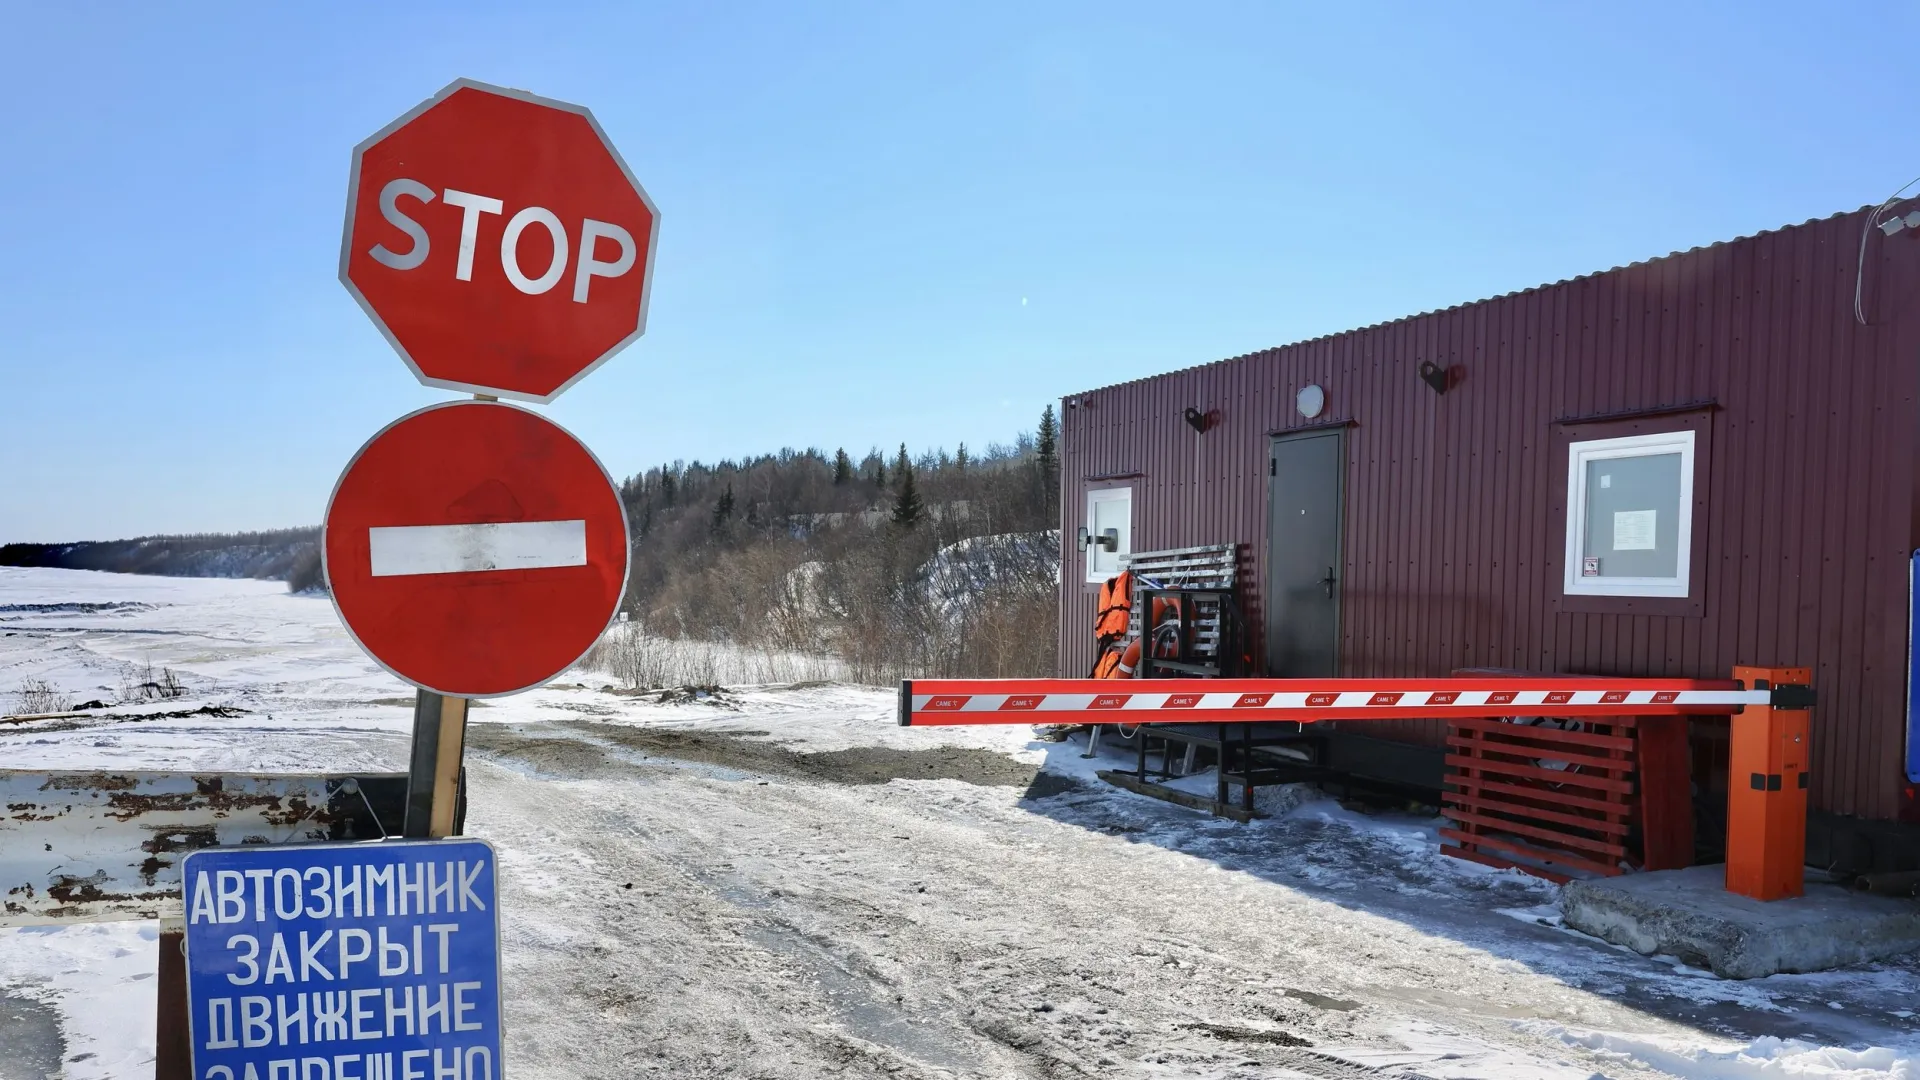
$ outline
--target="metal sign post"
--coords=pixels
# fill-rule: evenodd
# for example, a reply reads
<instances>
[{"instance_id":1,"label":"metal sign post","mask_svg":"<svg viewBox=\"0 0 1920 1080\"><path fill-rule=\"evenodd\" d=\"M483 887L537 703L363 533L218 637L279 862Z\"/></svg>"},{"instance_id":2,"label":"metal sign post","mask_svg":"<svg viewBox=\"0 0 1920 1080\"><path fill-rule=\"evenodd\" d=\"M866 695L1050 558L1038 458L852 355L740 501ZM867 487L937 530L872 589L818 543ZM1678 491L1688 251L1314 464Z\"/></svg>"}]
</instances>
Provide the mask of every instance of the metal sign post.
<instances>
[{"instance_id":1,"label":"metal sign post","mask_svg":"<svg viewBox=\"0 0 1920 1080\"><path fill-rule=\"evenodd\" d=\"M406 838L447 837L458 831L464 739L468 699L419 690L416 700L404 828Z\"/></svg>"}]
</instances>

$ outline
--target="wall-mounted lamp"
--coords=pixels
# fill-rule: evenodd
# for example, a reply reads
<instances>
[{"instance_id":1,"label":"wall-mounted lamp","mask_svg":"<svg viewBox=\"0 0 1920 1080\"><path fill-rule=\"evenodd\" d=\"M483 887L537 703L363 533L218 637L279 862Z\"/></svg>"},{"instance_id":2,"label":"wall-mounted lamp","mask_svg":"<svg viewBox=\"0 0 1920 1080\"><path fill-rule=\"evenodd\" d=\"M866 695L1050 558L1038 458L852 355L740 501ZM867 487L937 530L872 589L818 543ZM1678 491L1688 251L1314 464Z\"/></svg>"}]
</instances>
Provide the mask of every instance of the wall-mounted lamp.
<instances>
[{"instance_id":1,"label":"wall-mounted lamp","mask_svg":"<svg viewBox=\"0 0 1920 1080\"><path fill-rule=\"evenodd\" d=\"M1208 426L1208 416L1196 408L1187 406L1183 413L1183 417L1187 424L1198 433L1204 433Z\"/></svg>"},{"instance_id":2,"label":"wall-mounted lamp","mask_svg":"<svg viewBox=\"0 0 1920 1080\"><path fill-rule=\"evenodd\" d=\"M1086 398L1082 396L1073 396L1065 399L1066 407L1070 409L1077 409L1088 403Z\"/></svg>"},{"instance_id":3,"label":"wall-mounted lamp","mask_svg":"<svg viewBox=\"0 0 1920 1080\"><path fill-rule=\"evenodd\" d=\"M1443 368L1431 361L1422 361L1419 366L1419 375L1436 393L1443 394L1448 390L1452 381L1450 377L1455 369L1451 367Z\"/></svg>"},{"instance_id":4,"label":"wall-mounted lamp","mask_svg":"<svg viewBox=\"0 0 1920 1080\"><path fill-rule=\"evenodd\" d=\"M1904 216L1895 216L1877 224L1884 235L1890 237L1899 233L1904 229L1920 229L1920 209L1909 213Z\"/></svg>"}]
</instances>

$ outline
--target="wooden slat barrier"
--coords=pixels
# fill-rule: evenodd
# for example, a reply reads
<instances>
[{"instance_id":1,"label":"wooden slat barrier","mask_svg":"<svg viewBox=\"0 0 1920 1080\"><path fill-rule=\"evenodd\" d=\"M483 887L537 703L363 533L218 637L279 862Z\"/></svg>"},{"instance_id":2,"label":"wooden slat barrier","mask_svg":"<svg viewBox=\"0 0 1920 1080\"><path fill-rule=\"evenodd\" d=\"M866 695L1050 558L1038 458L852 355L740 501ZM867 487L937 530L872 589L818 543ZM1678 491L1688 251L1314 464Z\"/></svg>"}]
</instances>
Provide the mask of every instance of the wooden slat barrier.
<instances>
[{"instance_id":1,"label":"wooden slat barrier","mask_svg":"<svg viewBox=\"0 0 1920 1080\"><path fill-rule=\"evenodd\" d=\"M1447 764L1455 770L1443 799L1443 815L1455 821L1455 827L1441 829L1444 853L1488 865L1515 868L1557 881L1569 880L1569 871L1606 875L1619 874L1621 861L1639 861L1625 843L1633 822L1634 764L1630 723L1594 725L1592 732L1463 718L1449 724ZM1598 740L1601 754L1583 752L1594 749Z\"/></svg>"},{"instance_id":2,"label":"wooden slat barrier","mask_svg":"<svg viewBox=\"0 0 1920 1080\"><path fill-rule=\"evenodd\" d=\"M1458 827L1441 830L1445 854L1493 866L1516 868L1557 881L1567 880L1567 870L1614 876L1626 865L1648 870L1678 868L1691 864L1693 837L1685 719L1668 716L1592 717L1575 729L1490 718L1449 717L1447 765L1452 769L1442 811ZM1480 668L1455 670L1455 678L1539 678L1537 673Z\"/></svg>"}]
</instances>

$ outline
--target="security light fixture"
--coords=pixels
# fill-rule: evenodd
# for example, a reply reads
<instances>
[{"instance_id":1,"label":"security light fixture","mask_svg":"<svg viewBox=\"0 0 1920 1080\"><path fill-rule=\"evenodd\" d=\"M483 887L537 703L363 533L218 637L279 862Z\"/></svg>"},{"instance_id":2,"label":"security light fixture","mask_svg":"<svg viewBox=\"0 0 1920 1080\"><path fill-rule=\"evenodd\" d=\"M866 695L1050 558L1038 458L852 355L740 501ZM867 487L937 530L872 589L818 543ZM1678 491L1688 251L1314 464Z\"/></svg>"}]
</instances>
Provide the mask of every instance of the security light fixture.
<instances>
[{"instance_id":1,"label":"security light fixture","mask_svg":"<svg viewBox=\"0 0 1920 1080\"><path fill-rule=\"evenodd\" d=\"M1207 416L1195 407L1187 407L1183 413L1183 417L1188 425L1192 427L1197 433L1204 433L1207 427Z\"/></svg>"},{"instance_id":2,"label":"security light fixture","mask_svg":"<svg viewBox=\"0 0 1920 1080\"><path fill-rule=\"evenodd\" d=\"M1903 216L1897 216L1889 218L1878 225L1885 236L1891 237L1906 229L1920 229L1920 209Z\"/></svg>"},{"instance_id":3,"label":"security light fixture","mask_svg":"<svg viewBox=\"0 0 1920 1080\"><path fill-rule=\"evenodd\" d=\"M1429 360L1422 360L1419 366L1419 375L1436 393L1443 394L1448 390L1451 368L1444 368Z\"/></svg>"}]
</instances>

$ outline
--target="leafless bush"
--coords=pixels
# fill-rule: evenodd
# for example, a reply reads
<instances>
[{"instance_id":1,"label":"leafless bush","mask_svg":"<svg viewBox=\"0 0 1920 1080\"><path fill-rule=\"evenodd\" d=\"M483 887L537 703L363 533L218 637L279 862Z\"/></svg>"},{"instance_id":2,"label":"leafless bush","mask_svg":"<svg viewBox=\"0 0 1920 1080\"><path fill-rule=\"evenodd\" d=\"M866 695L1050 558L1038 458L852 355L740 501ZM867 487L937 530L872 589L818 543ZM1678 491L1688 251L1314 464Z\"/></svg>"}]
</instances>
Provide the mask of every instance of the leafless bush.
<instances>
[{"instance_id":1,"label":"leafless bush","mask_svg":"<svg viewBox=\"0 0 1920 1080\"><path fill-rule=\"evenodd\" d=\"M186 689L178 675L169 668L163 666L157 674L149 660L141 669L129 668L122 673L119 698L124 702L145 702L176 699L184 696Z\"/></svg>"},{"instance_id":2,"label":"leafless bush","mask_svg":"<svg viewBox=\"0 0 1920 1080\"><path fill-rule=\"evenodd\" d=\"M611 628L582 661L581 667L613 676L629 687L640 689L693 686L767 684L812 681L846 681L850 676L845 666L832 657L731 643L669 638L650 632L640 624L628 623Z\"/></svg>"},{"instance_id":3,"label":"leafless bush","mask_svg":"<svg viewBox=\"0 0 1920 1080\"><path fill-rule=\"evenodd\" d=\"M33 715L68 711L72 705L72 699L49 682L41 679L30 678L23 680L15 694L15 715Z\"/></svg>"},{"instance_id":4,"label":"leafless bush","mask_svg":"<svg viewBox=\"0 0 1920 1080\"><path fill-rule=\"evenodd\" d=\"M328 592L328 586L320 551L317 545L310 549L303 551L294 559L286 577L289 591L298 594Z\"/></svg>"}]
</instances>

